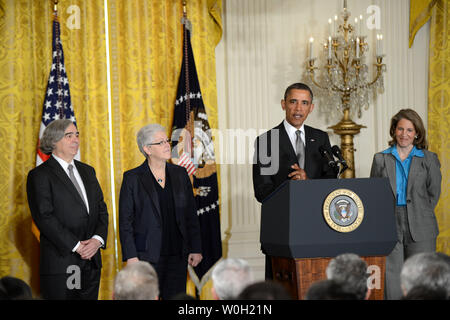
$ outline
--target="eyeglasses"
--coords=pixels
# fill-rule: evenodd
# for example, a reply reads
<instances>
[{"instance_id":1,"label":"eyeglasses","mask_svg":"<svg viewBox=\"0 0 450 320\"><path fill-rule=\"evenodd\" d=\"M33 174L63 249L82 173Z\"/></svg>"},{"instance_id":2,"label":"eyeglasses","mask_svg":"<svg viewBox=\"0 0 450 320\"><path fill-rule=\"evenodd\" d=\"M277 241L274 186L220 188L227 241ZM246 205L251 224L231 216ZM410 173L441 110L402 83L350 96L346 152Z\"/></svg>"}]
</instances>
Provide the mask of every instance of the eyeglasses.
<instances>
[{"instance_id":1,"label":"eyeglasses","mask_svg":"<svg viewBox=\"0 0 450 320\"><path fill-rule=\"evenodd\" d=\"M158 145L160 146L166 143L169 144L171 144L171 140L170 139L166 139L159 142L147 144L151 146L152 145Z\"/></svg>"}]
</instances>

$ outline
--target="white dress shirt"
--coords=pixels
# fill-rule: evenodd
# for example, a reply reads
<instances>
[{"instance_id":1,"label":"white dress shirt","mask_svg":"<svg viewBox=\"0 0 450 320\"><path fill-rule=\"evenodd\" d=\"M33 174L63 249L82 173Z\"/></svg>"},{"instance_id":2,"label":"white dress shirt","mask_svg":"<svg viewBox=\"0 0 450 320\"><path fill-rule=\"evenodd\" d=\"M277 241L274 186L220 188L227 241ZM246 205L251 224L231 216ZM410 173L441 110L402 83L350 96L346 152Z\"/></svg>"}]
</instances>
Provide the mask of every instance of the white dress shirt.
<instances>
[{"instance_id":1,"label":"white dress shirt","mask_svg":"<svg viewBox=\"0 0 450 320\"><path fill-rule=\"evenodd\" d=\"M293 147L293 151L294 150L296 154L298 153L296 149L296 140L297 138L296 131L299 130L301 131L301 138L305 147L306 147L305 134L304 125L303 123L300 129L298 129L296 128L287 122L287 120L284 120L283 122L286 131Z\"/></svg>"},{"instance_id":2,"label":"white dress shirt","mask_svg":"<svg viewBox=\"0 0 450 320\"><path fill-rule=\"evenodd\" d=\"M73 160L69 163L53 154L52 155L56 161L60 164L64 171L70 179L68 167L71 164L73 167L73 171L75 178L80 186L87 209L88 215L89 213L89 205L85 188L83 182L75 164ZM96 235L95 234L92 238L96 239L101 242L102 246L104 246L104 241L100 236ZM80 244L80 240L72 250L72 252L75 252L78 248Z\"/></svg>"}]
</instances>

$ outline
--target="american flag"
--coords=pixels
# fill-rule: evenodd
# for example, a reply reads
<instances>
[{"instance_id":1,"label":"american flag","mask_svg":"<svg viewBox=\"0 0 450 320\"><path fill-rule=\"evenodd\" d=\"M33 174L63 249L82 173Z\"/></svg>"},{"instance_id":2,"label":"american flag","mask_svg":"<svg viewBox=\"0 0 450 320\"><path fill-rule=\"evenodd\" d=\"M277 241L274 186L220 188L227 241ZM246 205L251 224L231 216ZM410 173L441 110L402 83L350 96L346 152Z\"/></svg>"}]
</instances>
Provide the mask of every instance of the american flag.
<instances>
[{"instance_id":1,"label":"american flag","mask_svg":"<svg viewBox=\"0 0 450 320\"><path fill-rule=\"evenodd\" d=\"M213 266L222 256L218 188L218 183L212 134L205 108L196 69L190 38L189 23L185 16L182 20L184 33L183 54L183 60L179 78L172 130L172 148L173 162L184 167L192 178L198 217L200 222L203 259L199 265L193 269L189 267L189 273L199 292L209 277Z\"/></svg>"},{"instance_id":2,"label":"american flag","mask_svg":"<svg viewBox=\"0 0 450 320\"><path fill-rule=\"evenodd\" d=\"M40 125L39 142L45 129L53 120L62 119L70 119L76 126L76 122L73 108L71 102L69 86L68 80L64 64L64 58L62 44L60 38L60 25L55 11L53 23L52 52L52 63L43 105L42 120ZM36 167L45 161L50 157L40 151L38 142L36 161ZM31 230L38 240L40 239L40 233L33 220ZM75 158L80 161L80 153L79 150Z\"/></svg>"},{"instance_id":3,"label":"american flag","mask_svg":"<svg viewBox=\"0 0 450 320\"><path fill-rule=\"evenodd\" d=\"M183 152L178 161L178 165L183 167L186 168L187 171L190 176L194 174L196 170L196 168L190 157L189 153L187 152Z\"/></svg>"},{"instance_id":4,"label":"american flag","mask_svg":"<svg viewBox=\"0 0 450 320\"><path fill-rule=\"evenodd\" d=\"M43 107L42 117L42 121L40 126L39 141L45 129L53 120L62 119L69 119L76 124L75 115L71 102L69 84L64 64L64 58L62 44L60 38L60 25L55 14L53 25L52 58L52 63L47 85ZM38 147L36 165L38 165L47 160L49 156L42 153ZM79 150L76 158L79 161Z\"/></svg>"}]
</instances>

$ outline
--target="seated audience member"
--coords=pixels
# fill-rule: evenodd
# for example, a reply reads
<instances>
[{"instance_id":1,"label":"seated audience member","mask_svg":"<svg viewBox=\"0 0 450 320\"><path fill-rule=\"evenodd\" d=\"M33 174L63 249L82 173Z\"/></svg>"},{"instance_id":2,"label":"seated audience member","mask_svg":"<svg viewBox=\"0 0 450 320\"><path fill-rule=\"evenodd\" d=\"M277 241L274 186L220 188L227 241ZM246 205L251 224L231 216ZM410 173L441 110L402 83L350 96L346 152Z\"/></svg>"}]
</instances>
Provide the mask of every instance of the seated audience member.
<instances>
[{"instance_id":1,"label":"seated audience member","mask_svg":"<svg viewBox=\"0 0 450 320\"><path fill-rule=\"evenodd\" d=\"M169 299L170 300L197 300L196 298L191 295L190 295L186 293L182 292L177 294L176 294Z\"/></svg>"},{"instance_id":2,"label":"seated audience member","mask_svg":"<svg viewBox=\"0 0 450 320\"><path fill-rule=\"evenodd\" d=\"M434 291L438 292L442 289L446 290L447 299L450 297L450 265L448 262L448 256L442 253L430 252L423 252L412 256L406 260L402 268L401 275L400 274L402 288L404 296L408 296L411 289L415 287L419 287L426 288L430 291Z\"/></svg>"},{"instance_id":3,"label":"seated audience member","mask_svg":"<svg viewBox=\"0 0 450 320\"><path fill-rule=\"evenodd\" d=\"M420 285L414 287L409 290L407 294L403 297L402 296L402 300L447 300L447 294L445 289L444 288L440 288L432 289L425 286Z\"/></svg>"},{"instance_id":4,"label":"seated audience member","mask_svg":"<svg viewBox=\"0 0 450 320\"><path fill-rule=\"evenodd\" d=\"M326 279L313 283L307 291L305 298L305 300L358 300L358 296L353 292L347 292L341 282L334 280Z\"/></svg>"},{"instance_id":5,"label":"seated audience member","mask_svg":"<svg viewBox=\"0 0 450 320\"><path fill-rule=\"evenodd\" d=\"M0 299L7 300L33 300L32 293L30 286L27 283L20 279L10 276L6 276L0 279Z\"/></svg>"},{"instance_id":6,"label":"seated audience member","mask_svg":"<svg viewBox=\"0 0 450 320\"><path fill-rule=\"evenodd\" d=\"M9 298L6 290L0 281L0 300L9 300Z\"/></svg>"},{"instance_id":7,"label":"seated audience member","mask_svg":"<svg viewBox=\"0 0 450 320\"><path fill-rule=\"evenodd\" d=\"M444 253L440 252L436 252L436 255L439 257L450 266L450 256Z\"/></svg>"},{"instance_id":8,"label":"seated audience member","mask_svg":"<svg viewBox=\"0 0 450 320\"><path fill-rule=\"evenodd\" d=\"M327 278L340 282L344 288L344 290L355 294L359 300L367 300L370 296L371 291L367 285L367 280L369 276L367 272L367 265L365 261L361 259L358 255L349 253L339 255L330 261L327 267L326 272Z\"/></svg>"},{"instance_id":9,"label":"seated audience member","mask_svg":"<svg viewBox=\"0 0 450 320\"><path fill-rule=\"evenodd\" d=\"M267 281L262 281L251 284L245 288L237 298L239 300L292 300L292 298L284 286L279 283L269 280L265 280Z\"/></svg>"},{"instance_id":10,"label":"seated audience member","mask_svg":"<svg viewBox=\"0 0 450 320\"><path fill-rule=\"evenodd\" d=\"M116 300L158 300L159 293L158 278L155 270L150 263L143 261L138 261L127 265L116 275L114 286L113 299Z\"/></svg>"},{"instance_id":11,"label":"seated audience member","mask_svg":"<svg viewBox=\"0 0 450 320\"><path fill-rule=\"evenodd\" d=\"M211 289L212 296L216 300L225 300L236 299L243 289L251 283L253 282L253 274L248 263L242 259L230 258L221 260L214 268L212 274L213 287Z\"/></svg>"}]
</instances>

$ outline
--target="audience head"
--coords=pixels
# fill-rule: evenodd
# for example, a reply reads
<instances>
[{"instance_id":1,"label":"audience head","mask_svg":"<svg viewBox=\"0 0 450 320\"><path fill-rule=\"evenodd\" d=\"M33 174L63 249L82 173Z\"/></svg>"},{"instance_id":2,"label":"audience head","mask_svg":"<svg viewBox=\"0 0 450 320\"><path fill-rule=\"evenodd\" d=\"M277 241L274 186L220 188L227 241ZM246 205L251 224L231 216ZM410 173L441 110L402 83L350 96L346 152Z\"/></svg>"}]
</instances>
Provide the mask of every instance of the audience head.
<instances>
[{"instance_id":1,"label":"audience head","mask_svg":"<svg viewBox=\"0 0 450 320\"><path fill-rule=\"evenodd\" d=\"M420 285L414 287L410 289L406 295L402 297L402 300L447 300L447 293L445 289L443 288L431 289L426 286Z\"/></svg>"},{"instance_id":2,"label":"audience head","mask_svg":"<svg viewBox=\"0 0 450 320\"><path fill-rule=\"evenodd\" d=\"M290 295L284 286L279 283L272 281L268 280L266 281L262 281L251 284L245 288L237 298L239 300L290 300L292 299Z\"/></svg>"},{"instance_id":3,"label":"audience head","mask_svg":"<svg viewBox=\"0 0 450 320\"><path fill-rule=\"evenodd\" d=\"M307 291L305 298L305 300L358 300L356 293L346 291L344 287L341 282L336 280L326 279L313 283Z\"/></svg>"},{"instance_id":4,"label":"audience head","mask_svg":"<svg viewBox=\"0 0 450 320\"><path fill-rule=\"evenodd\" d=\"M423 253L419 253L408 258L403 265L400 277L401 277L401 285L405 296L407 296L412 288L420 286L428 288L430 290L437 290L444 289L447 293L447 297L450 297L450 265L448 262L448 257L441 253L431 252L425 252Z\"/></svg>"},{"instance_id":5,"label":"audience head","mask_svg":"<svg viewBox=\"0 0 450 320\"><path fill-rule=\"evenodd\" d=\"M361 259L358 255L349 253L338 255L338 256L331 260L326 269L326 275L328 279L331 279L342 283L346 291L354 293L360 300L368 299L370 292L367 286L367 280L369 276L367 272L367 265L365 261Z\"/></svg>"},{"instance_id":6,"label":"audience head","mask_svg":"<svg viewBox=\"0 0 450 320\"><path fill-rule=\"evenodd\" d=\"M184 292L179 292L181 293L176 294L173 296L168 299L170 300L197 300L196 298L191 295L188 294Z\"/></svg>"},{"instance_id":7,"label":"audience head","mask_svg":"<svg viewBox=\"0 0 450 320\"><path fill-rule=\"evenodd\" d=\"M127 265L116 275L114 286L113 300L157 300L159 295L158 279L156 271L148 262L142 261L138 261Z\"/></svg>"},{"instance_id":8,"label":"audience head","mask_svg":"<svg viewBox=\"0 0 450 320\"><path fill-rule=\"evenodd\" d=\"M20 279L10 276L6 276L0 279L0 299L7 300L29 300L33 299L32 294L31 288L27 283Z\"/></svg>"},{"instance_id":9,"label":"audience head","mask_svg":"<svg viewBox=\"0 0 450 320\"><path fill-rule=\"evenodd\" d=\"M9 298L6 290L0 280L0 300L9 300Z\"/></svg>"},{"instance_id":10,"label":"audience head","mask_svg":"<svg viewBox=\"0 0 450 320\"><path fill-rule=\"evenodd\" d=\"M213 297L218 300L222 300L235 299L242 291L246 286L253 282L253 275L249 265L244 259L229 258L221 260L214 268L212 274L212 279L213 283L212 292Z\"/></svg>"}]
</instances>

